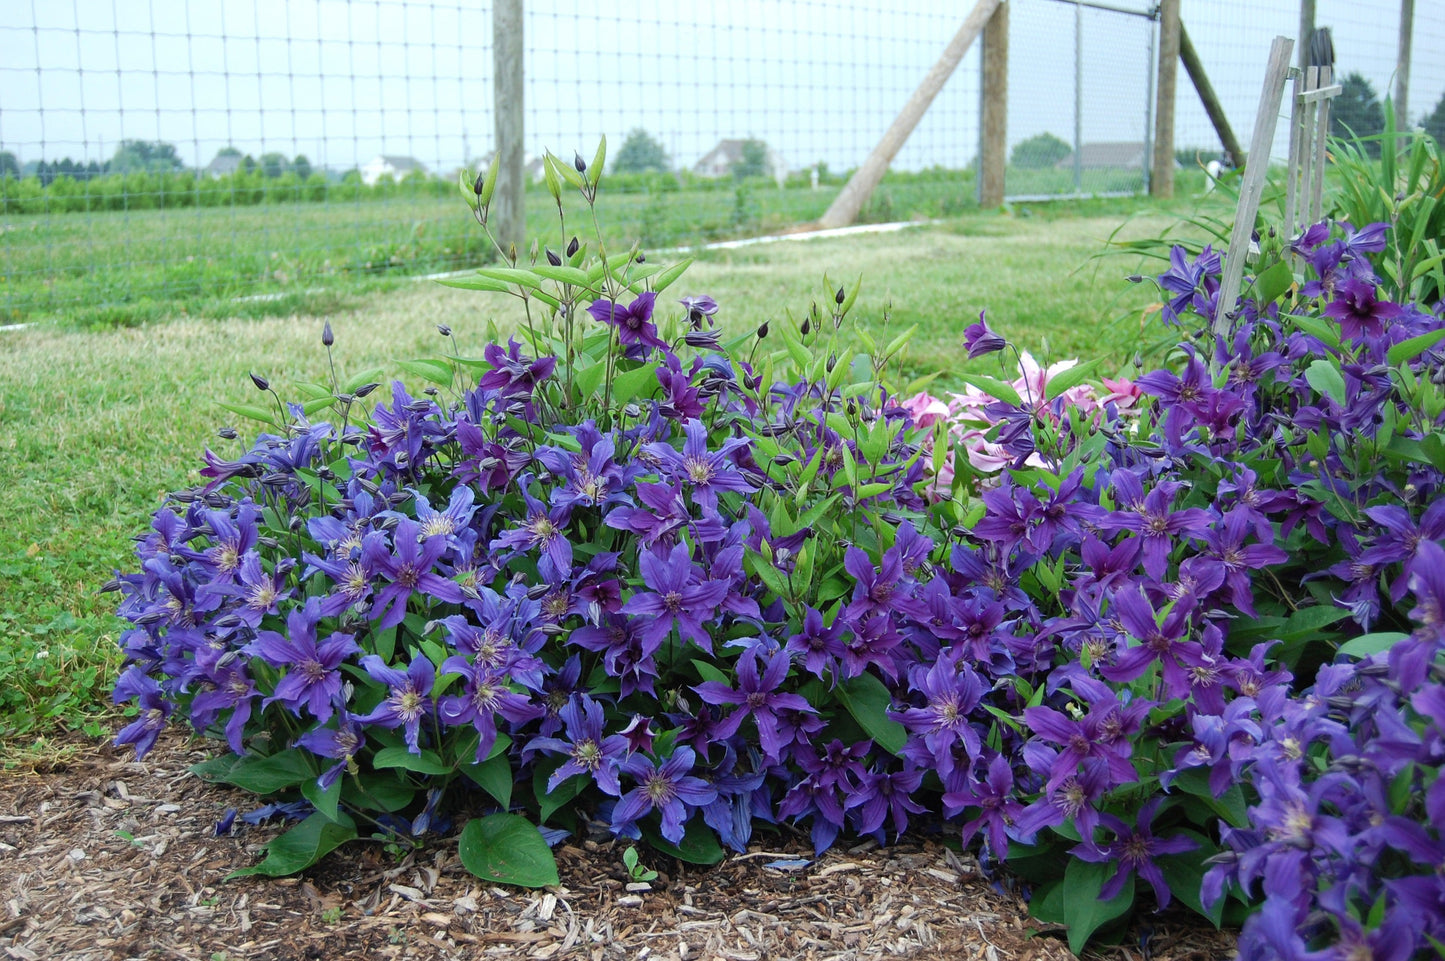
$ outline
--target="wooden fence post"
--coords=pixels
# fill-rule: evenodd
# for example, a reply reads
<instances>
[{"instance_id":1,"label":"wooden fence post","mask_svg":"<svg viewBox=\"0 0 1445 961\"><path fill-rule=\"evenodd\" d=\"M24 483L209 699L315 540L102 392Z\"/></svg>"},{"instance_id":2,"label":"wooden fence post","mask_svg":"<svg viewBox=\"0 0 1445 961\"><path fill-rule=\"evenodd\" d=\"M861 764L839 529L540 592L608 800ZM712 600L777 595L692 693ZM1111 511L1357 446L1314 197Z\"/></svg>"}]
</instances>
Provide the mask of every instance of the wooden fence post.
<instances>
[{"instance_id":1,"label":"wooden fence post","mask_svg":"<svg viewBox=\"0 0 1445 961\"><path fill-rule=\"evenodd\" d=\"M938 61L925 77L878 144L854 174L819 221L821 228L836 228L852 224L882 178L891 162L998 6L1001 0L977 0L976 5Z\"/></svg>"},{"instance_id":2,"label":"wooden fence post","mask_svg":"<svg viewBox=\"0 0 1445 961\"><path fill-rule=\"evenodd\" d=\"M1009 4L1005 2L999 4L983 29L982 68L983 82L981 118L982 138L980 154L980 206L986 208L1000 206L1004 201L1007 157L1007 99Z\"/></svg>"},{"instance_id":3,"label":"wooden fence post","mask_svg":"<svg viewBox=\"0 0 1445 961\"><path fill-rule=\"evenodd\" d=\"M1174 126L1177 72L1181 45L1180 0L1161 0L1159 10L1160 47L1157 74L1155 124L1150 185L1151 196L1162 198L1172 197L1174 190Z\"/></svg>"},{"instance_id":4,"label":"wooden fence post","mask_svg":"<svg viewBox=\"0 0 1445 961\"><path fill-rule=\"evenodd\" d=\"M495 162L500 164L493 202L494 235L504 250L514 243L520 255L525 251L524 89L523 0L496 0L493 10L494 86L495 133L497 152Z\"/></svg>"},{"instance_id":5,"label":"wooden fence post","mask_svg":"<svg viewBox=\"0 0 1445 961\"><path fill-rule=\"evenodd\" d=\"M1397 130L1409 130L1408 111L1408 95L1413 27L1413 16L1414 4L1413 0L1401 0L1396 76L1396 91L1394 101Z\"/></svg>"}]
</instances>

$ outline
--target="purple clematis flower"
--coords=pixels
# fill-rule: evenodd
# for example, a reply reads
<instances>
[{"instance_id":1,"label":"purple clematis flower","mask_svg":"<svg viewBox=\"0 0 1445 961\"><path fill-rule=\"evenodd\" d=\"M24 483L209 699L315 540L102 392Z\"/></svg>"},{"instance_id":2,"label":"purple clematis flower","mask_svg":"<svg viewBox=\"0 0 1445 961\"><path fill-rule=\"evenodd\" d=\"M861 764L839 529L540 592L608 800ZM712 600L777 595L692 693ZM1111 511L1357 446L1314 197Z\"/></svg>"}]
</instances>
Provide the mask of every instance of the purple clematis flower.
<instances>
[{"instance_id":1,"label":"purple clematis flower","mask_svg":"<svg viewBox=\"0 0 1445 961\"><path fill-rule=\"evenodd\" d=\"M335 727L318 727L300 737L296 743L318 756L334 759L338 762L321 774L317 782L322 791L328 790L352 764L354 757L366 743L365 733L359 719L345 711L339 713L339 724Z\"/></svg>"},{"instance_id":2,"label":"purple clematis flower","mask_svg":"<svg viewBox=\"0 0 1445 961\"><path fill-rule=\"evenodd\" d=\"M546 710L533 705L527 696L512 691L507 685L508 677L479 657L474 663L459 655L453 655L442 664L443 672L460 674L465 680L464 693L441 698L438 704L439 717L449 726L471 725L478 732L479 740L475 755L475 763L482 763L490 754L497 740L496 718L500 715L513 724L521 724L538 716Z\"/></svg>"},{"instance_id":3,"label":"purple clematis flower","mask_svg":"<svg viewBox=\"0 0 1445 961\"><path fill-rule=\"evenodd\" d=\"M644 583L651 590L636 592L621 608L622 613L647 619L641 631L644 646L656 650L675 624L683 641L690 640L711 654L711 638L704 626L704 621L711 619L729 591L727 581L703 579L701 572L691 561L686 543L679 543L665 555L655 550L639 553L639 564Z\"/></svg>"},{"instance_id":4,"label":"purple clematis flower","mask_svg":"<svg viewBox=\"0 0 1445 961\"><path fill-rule=\"evenodd\" d=\"M588 774L605 793L615 796L622 794L618 773L620 764L629 755L630 743L623 734L604 735L604 707L585 694L568 702L560 711L567 738L537 737L528 742L526 751L540 750L563 755L567 758L549 777L547 791L553 791L566 779L581 774Z\"/></svg>"},{"instance_id":5,"label":"purple clematis flower","mask_svg":"<svg viewBox=\"0 0 1445 961\"><path fill-rule=\"evenodd\" d=\"M690 419L683 425L686 438L681 452L664 443L648 444L645 450L657 458L659 472L666 482L680 482L690 488L694 502L710 511L716 511L719 491L751 493L756 489L737 469L733 462L734 452L748 449L750 441L744 438L730 438L722 442L715 451L710 450L707 427L700 419Z\"/></svg>"},{"instance_id":6,"label":"purple clematis flower","mask_svg":"<svg viewBox=\"0 0 1445 961\"><path fill-rule=\"evenodd\" d=\"M633 754L622 762L620 767L636 781L638 786L624 794L613 809L612 826L614 833L622 833L650 811L658 811L661 815L661 834L667 840L675 844L682 840L690 810L709 804L717 798L717 789L701 778L687 774L695 765L696 755L690 747L677 747L672 755L658 765L639 754Z\"/></svg>"},{"instance_id":7,"label":"purple clematis flower","mask_svg":"<svg viewBox=\"0 0 1445 961\"><path fill-rule=\"evenodd\" d=\"M245 651L248 655L259 657L273 667L286 666L290 668L264 703L280 702L295 713L305 706L315 718L323 723L331 717L342 692L341 664L350 655L359 653L360 649L350 634L334 633L318 644L316 627L321 616L319 599L313 597L301 608L294 609L288 614L286 636L272 631L261 631Z\"/></svg>"},{"instance_id":8,"label":"purple clematis flower","mask_svg":"<svg viewBox=\"0 0 1445 961\"><path fill-rule=\"evenodd\" d=\"M432 692L435 682L435 669L430 660L422 655L415 656L405 672L389 667L378 655L372 654L362 658L361 665L372 678L388 686L389 694L371 713L357 718L358 722L388 728L402 727L409 753L420 755L419 738L421 722L434 710Z\"/></svg>"},{"instance_id":9,"label":"purple clematis flower","mask_svg":"<svg viewBox=\"0 0 1445 961\"><path fill-rule=\"evenodd\" d=\"M611 325L617 329L619 341L628 350L657 348L667 350L667 344L658 335L656 326L651 320L656 297L654 292L649 291L641 294L627 306L606 299L595 301L587 310L599 322Z\"/></svg>"},{"instance_id":10,"label":"purple clematis flower","mask_svg":"<svg viewBox=\"0 0 1445 961\"><path fill-rule=\"evenodd\" d=\"M802 695L777 692L786 677L792 662L785 651L762 657L756 647L747 650L740 656L736 668L738 686L735 690L723 682L711 681L693 687L706 703L717 705L731 704L739 706L718 725L717 736L723 738L732 737L746 717L751 716L755 723L766 762L779 762L788 743L779 730L777 711L788 710L817 713Z\"/></svg>"},{"instance_id":11,"label":"purple clematis flower","mask_svg":"<svg viewBox=\"0 0 1445 961\"><path fill-rule=\"evenodd\" d=\"M986 323L985 312L981 311L978 321L968 326L964 332L964 344L968 358L972 359L1003 350L1007 345L1005 339L990 329Z\"/></svg>"},{"instance_id":12,"label":"purple clematis flower","mask_svg":"<svg viewBox=\"0 0 1445 961\"><path fill-rule=\"evenodd\" d=\"M1099 900L1108 900L1118 894L1131 873L1136 873L1151 885L1160 909L1167 907L1171 899L1171 892L1160 868L1154 859L1160 855L1177 854L1196 849L1199 843L1187 837L1158 838L1152 831L1152 823L1164 798L1156 796L1142 805L1137 814L1136 827L1132 829L1118 818L1108 814L1100 815L1100 823L1115 835L1116 839L1102 846L1091 843L1080 844L1071 849L1070 853L1081 860L1098 863L1112 861L1118 864L1118 870L1099 892Z\"/></svg>"},{"instance_id":13,"label":"purple clematis flower","mask_svg":"<svg viewBox=\"0 0 1445 961\"><path fill-rule=\"evenodd\" d=\"M701 330L705 323L709 328L714 324L713 318L719 308L717 303L712 297L705 295L684 297L679 302L688 313L689 323L693 330Z\"/></svg>"},{"instance_id":14,"label":"purple clematis flower","mask_svg":"<svg viewBox=\"0 0 1445 961\"><path fill-rule=\"evenodd\" d=\"M419 592L431 600L459 604L466 599L459 585L435 571L436 564L448 548L446 537L424 535L421 525L410 519L404 518L398 522L393 537L393 550L388 550L383 539L367 536L362 551L363 564L390 582L377 593L371 609L371 616L378 619L377 630L385 630L402 622L411 596Z\"/></svg>"},{"instance_id":15,"label":"purple clematis flower","mask_svg":"<svg viewBox=\"0 0 1445 961\"><path fill-rule=\"evenodd\" d=\"M1405 310L1395 303L1377 300L1377 289L1372 279L1352 277L1337 285L1334 298L1324 309L1324 315L1339 321L1342 338L1356 342L1383 332L1387 321L1392 321L1404 316Z\"/></svg>"}]
</instances>

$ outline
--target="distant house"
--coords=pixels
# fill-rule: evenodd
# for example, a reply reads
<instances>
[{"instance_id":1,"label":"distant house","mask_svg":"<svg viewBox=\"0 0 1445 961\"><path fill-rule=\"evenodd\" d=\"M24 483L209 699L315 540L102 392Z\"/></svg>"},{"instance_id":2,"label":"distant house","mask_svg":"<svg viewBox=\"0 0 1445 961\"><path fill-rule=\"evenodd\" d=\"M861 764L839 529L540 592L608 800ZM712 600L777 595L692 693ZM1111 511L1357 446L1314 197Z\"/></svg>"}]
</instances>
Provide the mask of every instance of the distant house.
<instances>
[{"instance_id":1,"label":"distant house","mask_svg":"<svg viewBox=\"0 0 1445 961\"><path fill-rule=\"evenodd\" d=\"M231 175L237 172L243 164L243 156L239 154L225 154L216 156L204 170L205 175L213 179Z\"/></svg>"},{"instance_id":2,"label":"distant house","mask_svg":"<svg viewBox=\"0 0 1445 961\"><path fill-rule=\"evenodd\" d=\"M358 169L365 185L374 186L384 176L389 176L394 180L399 181L409 174L419 171L424 174L427 172L425 166L411 156L380 155Z\"/></svg>"},{"instance_id":3,"label":"distant house","mask_svg":"<svg viewBox=\"0 0 1445 961\"><path fill-rule=\"evenodd\" d=\"M1086 170L1101 169L1143 169L1148 162L1145 156L1145 145L1140 142L1097 142L1083 144L1080 152L1081 168ZM1071 152L1055 164L1055 170L1071 170L1074 166L1074 154Z\"/></svg>"},{"instance_id":4,"label":"distant house","mask_svg":"<svg viewBox=\"0 0 1445 961\"><path fill-rule=\"evenodd\" d=\"M699 176L713 178L731 175L734 168L742 159L743 146L747 141L743 139L728 138L722 140L692 166L693 173ZM771 147L767 147L765 165L767 174L780 183L787 177L787 166L782 157Z\"/></svg>"}]
</instances>

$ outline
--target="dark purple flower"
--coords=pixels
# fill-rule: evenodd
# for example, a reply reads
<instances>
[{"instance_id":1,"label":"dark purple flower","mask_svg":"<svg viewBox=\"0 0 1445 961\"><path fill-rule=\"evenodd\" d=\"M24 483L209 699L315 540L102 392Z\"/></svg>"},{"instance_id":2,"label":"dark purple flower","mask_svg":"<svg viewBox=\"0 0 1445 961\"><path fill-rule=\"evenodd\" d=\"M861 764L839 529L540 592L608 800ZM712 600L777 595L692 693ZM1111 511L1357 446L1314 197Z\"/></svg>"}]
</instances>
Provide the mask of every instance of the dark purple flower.
<instances>
[{"instance_id":1,"label":"dark purple flower","mask_svg":"<svg viewBox=\"0 0 1445 961\"><path fill-rule=\"evenodd\" d=\"M891 772L871 770L860 776L857 789L846 796L846 807L853 812L856 830L862 835L875 835L882 831L885 822L891 822L895 837L901 836L907 829L911 814L925 813L928 809L913 799L912 795L918 790L926 773L923 769L909 766L902 770Z\"/></svg>"},{"instance_id":2,"label":"dark purple flower","mask_svg":"<svg viewBox=\"0 0 1445 961\"><path fill-rule=\"evenodd\" d=\"M625 348L657 348L666 350L668 344L659 338L656 327L651 321L656 294L650 291L641 294L626 307L609 300L597 300L587 310L597 321L611 325L617 329L619 341Z\"/></svg>"},{"instance_id":3,"label":"dark purple flower","mask_svg":"<svg viewBox=\"0 0 1445 961\"><path fill-rule=\"evenodd\" d=\"M532 475L524 475L519 483L526 507L526 520L521 524L507 529L489 545L492 551L511 549L538 549L549 558L558 572L569 572L572 566L573 548L565 533L572 511L570 504L550 508L531 494Z\"/></svg>"},{"instance_id":4,"label":"dark purple flower","mask_svg":"<svg viewBox=\"0 0 1445 961\"><path fill-rule=\"evenodd\" d=\"M705 682L693 688L705 702L715 705L731 704L739 706L718 725L717 736L725 738L732 736L746 717L751 716L754 720L765 756L764 760L771 763L780 760L788 742L781 736L775 711L790 710L816 713L805 698L797 694L781 693L777 690L786 678L790 667L790 657L783 651L764 657L755 648L749 648L740 656L736 665L737 689L716 681Z\"/></svg>"},{"instance_id":5,"label":"dark purple flower","mask_svg":"<svg viewBox=\"0 0 1445 961\"><path fill-rule=\"evenodd\" d=\"M133 668L117 683L115 694L117 701L132 698L138 700L138 716L116 734L115 741L116 746L133 745L138 759L150 751L164 727L173 709L171 702L164 697L157 681Z\"/></svg>"},{"instance_id":6,"label":"dark purple flower","mask_svg":"<svg viewBox=\"0 0 1445 961\"><path fill-rule=\"evenodd\" d=\"M1216 276L1221 270L1221 257L1207 244L1191 264L1187 253L1182 246L1175 246L1170 252L1170 268L1158 278L1161 288L1176 295L1163 306L1162 317L1165 323L1176 324L1180 322L1180 315L1186 307L1192 306L1198 313L1207 314L1211 297L1217 292L1218 280Z\"/></svg>"},{"instance_id":7,"label":"dark purple flower","mask_svg":"<svg viewBox=\"0 0 1445 961\"><path fill-rule=\"evenodd\" d=\"M1358 277L1350 277L1335 288L1335 298L1325 307L1323 314L1339 321L1342 339L1358 342L1383 332L1387 321L1392 321L1404 316L1405 310L1393 302L1377 300L1377 287L1372 280Z\"/></svg>"},{"instance_id":8,"label":"dark purple flower","mask_svg":"<svg viewBox=\"0 0 1445 961\"><path fill-rule=\"evenodd\" d=\"M1014 778L1007 758L1001 754L994 754L989 760L984 777L976 777L969 772L962 785L946 792L942 797L946 813L951 817L968 808L978 809L979 814L962 826L962 844L966 847L975 835L985 830L988 849L995 857L1005 857L1008 849L1008 833L1023 812L1023 806L1015 799Z\"/></svg>"},{"instance_id":9,"label":"dark purple flower","mask_svg":"<svg viewBox=\"0 0 1445 961\"><path fill-rule=\"evenodd\" d=\"M964 345L969 359L974 359L978 357L1003 350L1008 344L1003 338L988 327L985 318L985 312L981 311L978 321L968 326L964 332Z\"/></svg>"},{"instance_id":10,"label":"dark purple flower","mask_svg":"<svg viewBox=\"0 0 1445 961\"><path fill-rule=\"evenodd\" d=\"M706 295L684 297L678 302L687 310L689 323L693 330L700 330L705 323L709 328L714 324L713 318L719 309L718 305L712 297Z\"/></svg>"},{"instance_id":11,"label":"dark purple flower","mask_svg":"<svg viewBox=\"0 0 1445 961\"><path fill-rule=\"evenodd\" d=\"M925 706L887 712L889 716L904 725L913 736L903 754L919 766L936 770L945 778L952 774L955 764L955 746L961 746L969 758L977 757L981 748L979 733L972 726L969 715L979 705L986 689L985 683L963 658L963 651L944 651L932 665L915 664L909 671L909 686L926 700Z\"/></svg>"},{"instance_id":12,"label":"dark purple flower","mask_svg":"<svg viewBox=\"0 0 1445 961\"><path fill-rule=\"evenodd\" d=\"M690 747L676 747L670 757L658 765L639 754L630 755L620 765L621 769L634 779L638 786L624 794L613 809L612 826L614 833L622 833L650 811L658 811L661 815L661 834L667 840L675 844L682 840L690 810L710 803L717 798L717 788L700 778L689 774L697 758Z\"/></svg>"},{"instance_id":13,"label":"dark purple flower","mask_svg":"<svg viewBox=\"0 0 1445 961\"><path fill-rule=\"evenodd\" d=\"M530 395L537 383L551 376L556 364L556 357L528 358L521 355L521 345L512 338L505 349L500 345L493 343L484 348L483 357L494 368L479 378L478 385L479 390L496 391L506 397Z\"/></svg>"},{"instance_id":14,"label":"dark purple flower","mask_svg":"<svg viewBox=\"0 0 1445 961\"><path fill-rule=\"evenodd\" d=\"M841 639L842 628L836 621L831 625L825 626L823 614L809 605L805 610L803 623L800 632L789 637L784 649L789 655L802 659L804 669L820 678L828 671L846 651Z\"/></svg>"},{"instance_id":15,"label":"dark purple flower","mask_svg":"<svg viewBox=\"0 0 1445 961\"><path fill-rule=\"evenodd\" d=\"M358 719L344 710L338 713L338 723L336 727L318 727L301 736L297 741L298 746L305 748L320 757L335 759L336 763L321 774L317 783L322 790L328 790L353 763L353 758L366 744L365 732Z\"/></svg>"},{"instance_id":16,"label":"dark purple flower","mask_svg":"<svg viewBox=\"0 0 1445 961\"><path fill-rule=\"evenodd\" d=\"M1108 900L1118 894L1131 874L1136 874L1151 884L1160 909L1167 907L1171 899L1170 889L1155 858L1162 855L1183 853L1198 848L1197 842L1183 835L1163 839L1153 834L1152 823L1164 798L1156 796L1144 803L1136 815L1136 826L1132 829L1118 818L1108 814L1100 815L1100 823L1115 835L1115 839L1103 846L1088 841L1071 849L1070 853L1081 860L1093 862L1116 862L1118 870L1099 892L1099 900Z\"/></svg>"}]
</instances>

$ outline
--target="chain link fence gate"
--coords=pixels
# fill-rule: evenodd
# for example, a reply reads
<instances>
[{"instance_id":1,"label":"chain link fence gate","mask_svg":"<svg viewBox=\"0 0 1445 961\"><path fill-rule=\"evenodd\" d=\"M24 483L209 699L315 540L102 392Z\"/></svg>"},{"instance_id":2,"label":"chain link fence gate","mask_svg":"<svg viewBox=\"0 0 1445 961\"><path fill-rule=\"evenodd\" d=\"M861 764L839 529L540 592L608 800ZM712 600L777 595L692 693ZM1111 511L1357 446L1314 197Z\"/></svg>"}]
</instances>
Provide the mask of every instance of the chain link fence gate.
<instances>
[{"instance_id":1,"label":"chain link fence gate","mask_svg":"<svg viewBox=\"0 0 1445 961\"><path fill-rule=\"evenodd\" d=\"M1005 199L1018 201L1090 196L1125 196L1147 191L1152 144L1157 9L1151 6L1078 0L1012 0L1008 119L1010 148Z\"/></svg>"}]
</instances>

